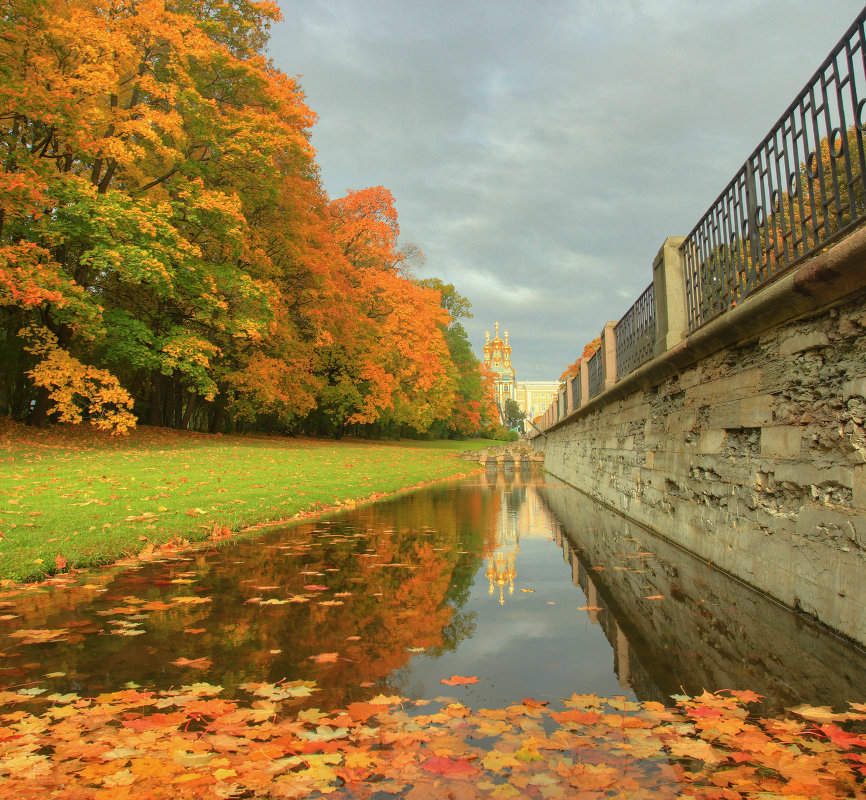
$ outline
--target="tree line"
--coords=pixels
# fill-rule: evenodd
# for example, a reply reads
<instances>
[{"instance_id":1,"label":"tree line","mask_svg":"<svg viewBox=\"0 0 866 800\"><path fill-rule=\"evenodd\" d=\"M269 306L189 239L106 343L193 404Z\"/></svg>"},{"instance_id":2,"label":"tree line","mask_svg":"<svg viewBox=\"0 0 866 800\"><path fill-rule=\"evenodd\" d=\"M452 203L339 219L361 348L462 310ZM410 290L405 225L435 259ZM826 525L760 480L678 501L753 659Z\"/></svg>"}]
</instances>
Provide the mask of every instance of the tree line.
<instances>
[{"instance_id":1,"label":"tree line","mask_svg":"<svg viewBox=\"0 0 866 800\"><path fill-rule=\"evenodd\" d=\"M39 425L53 418L121 432L138 423L215 431L257 429L341 435L348 429L371 434L430 430L439 435L466 435L498 422L488 383L459 322L470 306L449 284L412 276L421 253L400 243L395 200L385 187L364 188L331 200L323 189L309 134L316 119L297 81L280 72L264 55L271 25L281 18L277 4L262 0L0 0L0 364L0 412Z\"/></svg>"}]
</instances>

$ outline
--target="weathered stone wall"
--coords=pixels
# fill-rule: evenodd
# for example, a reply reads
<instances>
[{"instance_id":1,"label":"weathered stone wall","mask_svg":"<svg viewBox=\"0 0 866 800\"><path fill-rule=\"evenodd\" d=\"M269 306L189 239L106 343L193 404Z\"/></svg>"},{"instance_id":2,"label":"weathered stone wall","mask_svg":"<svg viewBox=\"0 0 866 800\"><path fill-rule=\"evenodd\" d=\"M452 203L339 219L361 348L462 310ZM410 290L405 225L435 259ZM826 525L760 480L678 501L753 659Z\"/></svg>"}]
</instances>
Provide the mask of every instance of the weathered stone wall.
<instances>
[{"instance_id":1,"label":"weathered stone wall","mask_svg":"<svg viewBox=\"0 0 866 800\"><path fill-rule=\"evenodd\" d=\"M744 342L721 349L652 385L635 386L633 391L581 411L534 442L544 449L546 470L793 608L798 608L858 642L866 642L866 306L863 295L759 333Z\"/></svg>"}]
</instances>

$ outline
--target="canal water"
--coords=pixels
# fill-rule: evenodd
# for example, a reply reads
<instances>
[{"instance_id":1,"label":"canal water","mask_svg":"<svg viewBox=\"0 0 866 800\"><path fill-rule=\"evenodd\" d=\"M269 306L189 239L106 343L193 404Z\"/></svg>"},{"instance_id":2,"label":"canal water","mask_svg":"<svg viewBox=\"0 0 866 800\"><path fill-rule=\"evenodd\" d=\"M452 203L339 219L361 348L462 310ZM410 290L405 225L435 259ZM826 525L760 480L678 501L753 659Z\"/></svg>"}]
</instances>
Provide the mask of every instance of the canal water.
<instances>
[{"instance_id":1,"label":"canal water","mask_svg":"<svg viewBox=\"0 0 866 800\"><path fill-rule=\"evenodd\" d=\"M89 696L133 686L162 689L202 682L224 686L224 696L240 696L250 684L311 681L317 688L297 704L333 708L380 693L411 698L455 697L472 708L504 707L529 696L542 701L589 693L671 703L671 695L748 688L764 696L761 712L770 713L803 703L839 707L866 699L866 654L536 470L499 469L346 512L176 557L95 571L0 597L0 690L73 693Z\"/></svg>"}]
</instances>

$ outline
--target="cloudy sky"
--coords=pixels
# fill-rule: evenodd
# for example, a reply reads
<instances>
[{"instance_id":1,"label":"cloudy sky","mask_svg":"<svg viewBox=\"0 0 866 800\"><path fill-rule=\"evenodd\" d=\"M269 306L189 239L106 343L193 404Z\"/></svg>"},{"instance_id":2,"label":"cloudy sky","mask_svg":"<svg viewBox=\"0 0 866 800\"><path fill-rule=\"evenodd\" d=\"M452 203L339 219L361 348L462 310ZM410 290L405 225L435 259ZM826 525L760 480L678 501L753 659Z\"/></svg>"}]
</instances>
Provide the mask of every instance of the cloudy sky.
<instances>
[{"instance_id":1,"label":"cloudy sky","mask_svg":"<svg viewBox=\"0 0 866 800\"><path fill-rule=\"evenodd\" d=\"M496 320L509 330L518 380L555 380L609 320L618 320L651 280L651 263L666 236L688 233L854 20L862 6L851 0L320 0L280 1L285 20L273 28L270 55L281 71L299 76L310 106L320 117L312 133L325 188L335 198L352 189L384 184L395 196L403 241L415 243L426 256L419 277L436 276L452 284L471 301L475 318L463 321L477 354Z\"/></svg>"}]
</instances>

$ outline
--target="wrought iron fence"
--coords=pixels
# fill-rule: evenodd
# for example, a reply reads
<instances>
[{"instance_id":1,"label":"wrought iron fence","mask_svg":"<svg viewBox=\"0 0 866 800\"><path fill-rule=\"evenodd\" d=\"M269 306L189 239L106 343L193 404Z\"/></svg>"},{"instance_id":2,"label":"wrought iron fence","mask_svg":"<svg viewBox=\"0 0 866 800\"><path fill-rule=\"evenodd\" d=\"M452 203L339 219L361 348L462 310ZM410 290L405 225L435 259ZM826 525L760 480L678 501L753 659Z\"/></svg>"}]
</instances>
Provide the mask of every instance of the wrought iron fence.
<instances>
[{"instance_id":1,"label":"wrought iron fence","mask_svg":"<svg viewBox=\"0 0 866 800\"><path fill-rule=\"evenodd\" d=\"M860 223L866 216L866 174L863 170L866 123L866 7L819 69L692 231L682 246L685 258L689 332L736 305L744 297Z\"/></svg>"},{"instance_id":2,"label":"wrought iron fence","mask_svg":"<svg viewBox=\"0 0 866 800\"><path fill-rule=\"evenodd\" d=\"M601 393L603 383L601 350L599 348L590 358L587 365L588 369L588 399L591 399Z\"/></svg>"},{"instance_id":3,"label":"wrought iron fence","mask_svg":"<svg viewBox=\"0 0 866 800\"><path fill-rule=\"evenodd\" d=\"M645 362L652 358L656 334L656 317L654 293L654 285L650 284L614 328L616 348L617 381Z\"/></svg>"},{"instance_id":4,"label":"wrought iron fence","mask_svg":"<svg viewBox=\"0 0 866 800\"><path fill-rule=\"evenodd\" d=\"M571 381L572 406L573 410L579 408L581 404L581 396L580 373L580 371Z\"/></svg>"}]
</instances>

